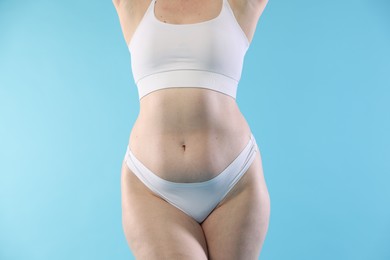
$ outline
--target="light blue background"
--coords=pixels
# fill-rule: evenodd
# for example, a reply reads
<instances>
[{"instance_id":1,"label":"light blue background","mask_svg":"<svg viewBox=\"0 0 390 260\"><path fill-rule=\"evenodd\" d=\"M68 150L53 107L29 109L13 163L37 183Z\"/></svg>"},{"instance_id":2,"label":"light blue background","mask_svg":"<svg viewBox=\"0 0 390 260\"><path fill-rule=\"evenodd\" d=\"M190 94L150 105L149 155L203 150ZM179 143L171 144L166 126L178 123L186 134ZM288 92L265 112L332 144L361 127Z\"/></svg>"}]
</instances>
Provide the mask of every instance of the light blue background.
<instances>
[{"instance_id":1,"label":"light blue background","mask_svg":"<svg viewBox=\"0 0 390 260\"><path fill-rule=\"evenodd\" d=\"M261 259L330 260L390 259L390 2L385 0L301 1L270 1L258 25L255 37L247 54L237 100L254 133L262 154L264 171L272 201L271 220ZM0 0L0 259L56 260L81 259L132 259L121 228L120 185L120 170L130 131L138 112L138 95L131 74L129 53L121 33L118 19L111 1L59 1L29 0L22 1Z\"/></svg>"}]
</instances>

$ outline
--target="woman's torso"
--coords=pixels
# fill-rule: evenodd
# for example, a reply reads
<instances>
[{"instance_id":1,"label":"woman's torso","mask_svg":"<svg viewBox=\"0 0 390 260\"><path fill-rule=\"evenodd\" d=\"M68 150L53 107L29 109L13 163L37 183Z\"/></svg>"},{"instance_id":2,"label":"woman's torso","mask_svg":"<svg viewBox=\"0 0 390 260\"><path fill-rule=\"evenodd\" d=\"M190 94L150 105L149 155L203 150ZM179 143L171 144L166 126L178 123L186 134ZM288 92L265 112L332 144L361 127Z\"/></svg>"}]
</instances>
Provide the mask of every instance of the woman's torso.
<instances>
[{"instance_id":1,"label":"woman's torso","mask_svg":"<svg viewBox=\"0 0 390 260\"><path fill-rule=\"evenodd\" d=\"M217 175L238 155L250 138L250 130L234 99L218 92L197 88L173 88L154 92L140 100L140 112L131 132L129 142L130 149L141 162L157 175L167 180L178 182L196 182L208 180Z\"/></svg>"},{"instance_id":2,"label":"woman's torso","mask_svg":"<svg viewBox=\"0 0 390 260\"><path fill-rule=\"evenodd\" d=\"M235 99L227 95L215 91L194 86L194 88L171 88L155 91L140 99L140 111L129 138L129 147L137 158L147 167L157 175L167 180L175 182L196 182L205 181L216 176L234 160L250 139L250 128L244 117L240 111ZM209 3L205 1L198 1L197 4L174 1L158 0L162 2L159 10L157 3L155 12L157 17L170 23L194 23L211 19L219 13L222 0ZM132 0L121 0L123 5L122 9L117 8L124 36L127 42L129 42L150 1L137 5ZM249 39L252 38L261 10L252 10L252 14L235 12L233 3L229 0L238 22ZM172 14L172 10L178 10L182 10ZM209 7L203 8L200 2ZM197 15L200 11L201 15Z\"/></svg>"}]
</instances>

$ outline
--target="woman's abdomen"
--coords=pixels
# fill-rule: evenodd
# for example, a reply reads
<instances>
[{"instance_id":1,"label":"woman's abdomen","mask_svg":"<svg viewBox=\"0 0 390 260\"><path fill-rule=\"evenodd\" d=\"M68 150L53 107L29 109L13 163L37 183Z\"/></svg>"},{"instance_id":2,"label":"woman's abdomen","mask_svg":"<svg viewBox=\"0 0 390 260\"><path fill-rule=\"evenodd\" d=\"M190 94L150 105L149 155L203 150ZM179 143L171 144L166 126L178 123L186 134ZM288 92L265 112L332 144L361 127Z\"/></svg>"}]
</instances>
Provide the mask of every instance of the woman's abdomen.
<instances>
[{"instance_id":1,"label":"woman's abdomen","mask_svg":"<svg viewBox=\"0 0 390 260\"><path fill-rule=\"evenodd\" d=\"M149 94L140 100L140 112L131 132L129 140L129 146L133 153L144 165L161 178L175 182L199 182L208 180L216 176L221 172L234 160L249 141L251 132L247 123L240 111L235 100L228 96L214 91L197 88L173 88Z\"/></svg>"}]
</instances>

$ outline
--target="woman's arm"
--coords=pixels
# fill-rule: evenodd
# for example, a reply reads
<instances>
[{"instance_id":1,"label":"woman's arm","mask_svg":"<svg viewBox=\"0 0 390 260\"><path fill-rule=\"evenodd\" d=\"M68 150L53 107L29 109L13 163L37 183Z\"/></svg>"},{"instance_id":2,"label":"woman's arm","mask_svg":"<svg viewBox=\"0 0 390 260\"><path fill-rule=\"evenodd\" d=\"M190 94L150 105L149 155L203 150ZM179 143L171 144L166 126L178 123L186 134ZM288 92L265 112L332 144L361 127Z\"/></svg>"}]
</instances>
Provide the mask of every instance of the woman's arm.
<instances>
[{"instance_id":1,"label":"woman's arm","mask_svg":"<svg viewBox=\"0 0 390 260\"><path fill-rule=\"evenodd\" d=\"M232 4L237 20L240 24L243 30L247 36L249 41L251 41L254 35L259 19L263 12L269 0L229 0Z\"/></svg>"},{"instance_id":2,"label":"woman's arm","mask_svg":"<svg viewBox=\"0 0 390 260\"><path fill-rule=\"evenodd\" d=\"M142 12L142 8L146 5L144 0L112 0L114 6L118 15L123 35L127 45L129 43L137 25L141 19L139 14Z\"/></svg>"}]
</instances>

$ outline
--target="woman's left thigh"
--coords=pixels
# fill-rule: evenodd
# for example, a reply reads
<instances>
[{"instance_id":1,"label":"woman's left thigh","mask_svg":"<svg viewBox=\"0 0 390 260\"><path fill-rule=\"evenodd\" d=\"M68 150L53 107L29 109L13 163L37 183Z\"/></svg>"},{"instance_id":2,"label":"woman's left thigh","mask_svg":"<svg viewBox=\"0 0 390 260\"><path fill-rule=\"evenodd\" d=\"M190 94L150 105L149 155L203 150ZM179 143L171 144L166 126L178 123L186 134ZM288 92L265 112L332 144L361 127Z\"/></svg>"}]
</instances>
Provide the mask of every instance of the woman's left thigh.
<instances>
[{"instance_id":1,"label":"woman's left thigh","mask_svg":"<svg viewBox=\"0 0 390 260\"><path fill-rule=\"evenodd\" d=\"M210 260L227 260L231 259L238 260L242 259L247 260L258 259L268 228L270 212L270 200L268 191L263 174L263 170L260 152L257 152L256 157L252 164L244 175L215 210L214 210L202 224L202 226L207 242Z\"/></svg>"}]
</instances>

